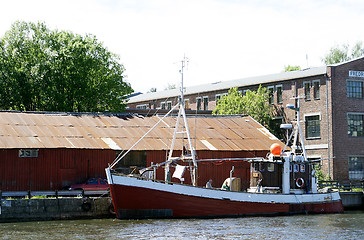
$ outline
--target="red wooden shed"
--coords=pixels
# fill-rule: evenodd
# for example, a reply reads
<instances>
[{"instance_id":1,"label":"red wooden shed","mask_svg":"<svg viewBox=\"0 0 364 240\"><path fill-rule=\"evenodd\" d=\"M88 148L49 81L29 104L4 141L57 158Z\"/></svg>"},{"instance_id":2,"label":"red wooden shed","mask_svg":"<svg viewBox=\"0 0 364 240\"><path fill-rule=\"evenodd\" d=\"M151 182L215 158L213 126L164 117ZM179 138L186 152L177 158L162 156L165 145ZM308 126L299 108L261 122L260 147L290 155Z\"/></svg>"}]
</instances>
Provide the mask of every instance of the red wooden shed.
<instances>
[{"instance_id":1,"label":"red wooden shed","mask_svg":"<svg viewBox=\"0 0 364 240\"><path fill-rule=\"evenodd\" d=\"M5 111L0 113L0 191L29 190L53 190L60 189L73 184L82 182L92 177L105 177L105 169L115 158L117 154L128 149L150 129L161 118L157 115L149 117L132 114L111 114L20 112ZM276 143L283 144L253 119L247 116L197 116L188 116L188 122L194 146L200 159L213 158L238 158L265 156L271 144ZM165 161L175 124L176 116L166 117L153 132L137 145L128 157L120 163L120 168L126 168L134 165L140 167L150 166L151 162L158 163ZM199 168L199 175L198 184L203 185L209 179L213 177L217 187L227 177L233 165L244 186L249 180L249 162L230 162L200 163ZM176 144L175 149L182 149L182 145ZM215 165L220 165L218 171Z\"/></svg>"}]
</instances>

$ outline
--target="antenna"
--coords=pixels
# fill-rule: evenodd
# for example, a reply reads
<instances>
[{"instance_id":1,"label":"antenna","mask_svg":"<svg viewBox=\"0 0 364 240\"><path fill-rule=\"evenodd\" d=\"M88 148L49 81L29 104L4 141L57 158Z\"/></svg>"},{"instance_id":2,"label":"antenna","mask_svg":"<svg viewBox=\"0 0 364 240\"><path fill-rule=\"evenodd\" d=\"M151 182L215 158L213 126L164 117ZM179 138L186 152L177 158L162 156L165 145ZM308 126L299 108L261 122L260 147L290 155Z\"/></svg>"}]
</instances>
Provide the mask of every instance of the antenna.
<instances>
[{"instance_id":1,"label":"antenna","mask_svg":"<svg viewBox=\"0 0 364 240\"><path fill-rule=\"evenodd\" d=\"M189 63L189 59L184 55L183 60L181 62L181 70L179 71L181 74L181 85L180 89L181 95L180 99L182 107L184 108L184 94L183 96L184 89L183 85L184 69L188 64Z\"/></svg>"}]
</instances>

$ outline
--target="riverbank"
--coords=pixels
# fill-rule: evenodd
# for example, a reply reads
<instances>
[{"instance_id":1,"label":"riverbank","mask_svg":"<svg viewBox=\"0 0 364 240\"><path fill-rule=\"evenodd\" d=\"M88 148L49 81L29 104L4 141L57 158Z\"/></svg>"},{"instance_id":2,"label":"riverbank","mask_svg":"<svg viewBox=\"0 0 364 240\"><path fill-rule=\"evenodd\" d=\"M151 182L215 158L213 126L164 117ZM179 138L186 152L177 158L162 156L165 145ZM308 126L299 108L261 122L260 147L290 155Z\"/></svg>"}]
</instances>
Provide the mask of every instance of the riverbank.
<instances>
[{"instance_id":1,"label":"riverbank","mask_svg":"<svg viewBox=\"0 0 364 240\"><path fill-rule=\"evenodd\" d=\"M75 197L71 198L55 198L33 199L2 199L0 207L0 222L36 221L53 220L76 219L106 218L114 217L116 216L112 214L113 210L110 197L92 197L82 198Z\"/></svg>"}]
</instances>

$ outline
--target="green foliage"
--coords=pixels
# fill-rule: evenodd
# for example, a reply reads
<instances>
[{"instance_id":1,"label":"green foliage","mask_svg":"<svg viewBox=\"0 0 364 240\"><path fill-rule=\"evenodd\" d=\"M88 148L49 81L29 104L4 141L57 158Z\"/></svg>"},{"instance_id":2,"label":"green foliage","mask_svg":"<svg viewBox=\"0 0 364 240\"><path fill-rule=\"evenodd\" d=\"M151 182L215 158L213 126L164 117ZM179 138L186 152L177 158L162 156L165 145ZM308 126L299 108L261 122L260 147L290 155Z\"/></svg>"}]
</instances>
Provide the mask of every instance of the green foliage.
<instances>
[{"instance_id":1,"label":"green foliage","mask_svg":"<svg viewBox=\"0 0 364 240\"><path fill-rule=\"evenodd\" d=\"M331 181L331 179L329 175L327 174L326 173L326 177L321 168L321 165L319 164L315 164L314 167L316 174L316 175L318 182L323 181Z\"/></svg>"},{"instance_id":2,"label":"green foliage","mask_svg":"<svg viewBox=\"0 0 364 240\"><path fill-rule=\"evenodd\" d=\"M243 114L244 109L243 106L243 97L238 91L236 87L235 88L231 88L228 93L228 95L223 96L217 101L217 105L213 112L214 115L234 115Z\"/></svg>"},{"instance_id":3,"label":"green foliage","mask_svg":"<svg viewBox=\"0 0 364 240\"><path fill-rule=\"evenodd\" d=\"M258 91L247 91L245 95L243 96L238 92L237 88L230 88L228 95L222 97L217 103L217 105L212 114L227 115L231 115L244 114L248 115L252 117L261 124L269 129L270 129L270 124L272 120L273 116L273 111L272 107L268 102L269 96L266 88L259 86Z\"/></svg>"},{"instance_id":4,"label":"green foliage","mask_svg":"<svg viewBox=\"0 0 364 240\"><path fill-rule=\"evenodd\" d=\"M83 36L64 31L49 30L44 23L16 22L0 41L0 108L9 110L32 111L54 111L77 112L97 112L110 111L119 112L124 110L126 96L133 91L128 83L124 81L124 67L118 61L118 56L110 52L92 35Z\"/></svg>"},{"instance_id":5,"label":"green foliage","mask_svg":"<svg viewBox=\"0 0 364 240\"><path fill-rule=\"evenodd\" d=\"M293 71L301 70L301 67L297 65L294 66L292 65L293 66L289 65L284 67L284 72L288 72Z\"/></svg>"},{"instance_id":6,"label":"green foliage","mask_svg":"<svg viewBox=\"0 0 364 240\"><path fill-rule=\"evenodd\" d=\"M330 64L334 64L343 62L348 61L355 58L362 57L364 54L364 50L362 42L359 41L350 49L348 44L342 44L341 46L335 45L337 46L332 47L322 60L325 64L329 65Z\"/></svg>"},{"instance_id":7,"label":"green foliage","mask_svg":"<svg viewBox=\"0 0 364 240\"><path fill-rule=\"evenodd\" d=\"M47 199L47 196L45 195L36 195L38 196L33 196L30 198L35 199Z\"/></svg>"}]
</instances>

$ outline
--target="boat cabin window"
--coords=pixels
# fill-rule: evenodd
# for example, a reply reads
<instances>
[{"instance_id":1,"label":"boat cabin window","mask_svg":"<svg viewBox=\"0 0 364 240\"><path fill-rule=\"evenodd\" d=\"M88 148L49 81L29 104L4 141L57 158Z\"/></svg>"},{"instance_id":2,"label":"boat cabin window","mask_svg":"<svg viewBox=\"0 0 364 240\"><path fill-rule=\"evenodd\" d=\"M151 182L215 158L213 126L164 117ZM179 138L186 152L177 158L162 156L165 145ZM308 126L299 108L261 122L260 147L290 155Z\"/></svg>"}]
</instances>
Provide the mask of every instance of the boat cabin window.
<instances>
[{"instance_id":1,"label":"boat cabin window","mask_svg":"<svg viewBox=\"0 0 364 240\"><path fill-rule=\"evenodd\" d=\"M260 163L259 166L259 171L263 172L265 170L265 166L264 163Z\"/></svg>"},{"instance_id":2,"label":"boat cabin window","mask_svg":"<svg viewBox=\"0 0 364 240\"><path fill-rule=\"evenodd\" d=\"M299 165L298 164L294 164L294 171L295 173L299 172Z\"/></svg>"},{"instance_id":3,"label":"boat cabin window","mask_svg":"<svg viewBox=\"0 0 364 240\"><path fill-rule=\"evenodd\" d=\"M269 172L271 172L275 171L275 164L273 163L268 163L268 167L267 168Z\"/></svg>"},{"instance_id":4,"label":"boat cabin window","mask_svg":"<svg viewBox=\"0 0 364 240\"><path fill-rule=\"evenodd\" d=\"M305 172L305 166L306 165L302 164L300 166L300 172Z\"/></svg>"},{"instance_id":5,"label":"boat cabin window","mask_svg":"<svg viewBox=\"0 0 364 240\"><path fill-rule=\"evenodd\" d=\"M259 163L254 163L253 165L254 171L259 171Z\"/></svg>"}]
</instances>

